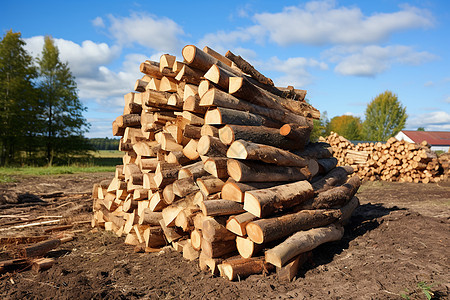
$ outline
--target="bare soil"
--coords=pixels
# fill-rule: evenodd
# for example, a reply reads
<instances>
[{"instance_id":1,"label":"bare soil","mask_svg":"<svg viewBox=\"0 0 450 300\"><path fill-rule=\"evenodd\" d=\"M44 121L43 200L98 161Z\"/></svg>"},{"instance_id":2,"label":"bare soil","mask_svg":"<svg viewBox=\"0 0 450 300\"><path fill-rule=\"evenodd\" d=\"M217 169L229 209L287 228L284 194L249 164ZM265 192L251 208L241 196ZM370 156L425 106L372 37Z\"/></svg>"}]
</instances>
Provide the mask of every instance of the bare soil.
<instances>
[{"instance_id":1,"label":"bare soil","mask_svg":"<svg viewBox=\"0 0 450 300\"><path fill-rule=\"evenodd\" d=\"M448 299L450 291L449 252L450 240L450 182L434 184L422 184L379 182L367 182L362 185L358 194L361 204L346 227L344 238L340 241L326 244L314 250L311 258L303 267L293 282L279 282L275 274L250 276L235 283L199 270L196 261L190 262L183 259L181 254L167 247L158 253L134 253L132 247L123 244L123 238L119 238L108 232L92 230L89 225L79 225L72 229L76 237L74 241L63 244L49 255L56 257L56 264L47 271L36 273L30 270L0 275L0 299L241 299L426 299L427 289L434 294L434 299ZM93 174L28 177L19 177L17 183L0 185L0 193L20 195L26 193L40 197L46 204L29 206L8 202L0 203L0 236L31 235L42 235L46 226L12 228L18 219L7 215L20 215L23 221L42 216L61 215L61 224L90 219L92 201L89 196L92 184L106 178L112 178L113 174ZM5 244L0 247L0 261L16 257L22 245ZM65 195L52 197L48 194L63 191Z\"/></svg>"}]
</instances>

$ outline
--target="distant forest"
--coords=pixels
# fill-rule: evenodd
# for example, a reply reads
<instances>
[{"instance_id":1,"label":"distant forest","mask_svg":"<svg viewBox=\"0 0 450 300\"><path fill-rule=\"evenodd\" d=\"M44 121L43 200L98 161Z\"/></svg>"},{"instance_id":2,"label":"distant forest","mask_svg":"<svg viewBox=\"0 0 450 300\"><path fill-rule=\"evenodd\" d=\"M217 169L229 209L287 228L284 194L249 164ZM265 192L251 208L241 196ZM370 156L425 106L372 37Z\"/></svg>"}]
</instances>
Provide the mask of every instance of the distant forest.
<instances>
[{"instance_id":1,"label":"distant forest","mask_svg":"<svg viewBox=\"0 0 450 300\"><path fill-rule=\"evenodd\" d=\"M119 144L119 139L115 139L111 138L112 139L105 137L107 138L91 138L90 137L89 142L95 150L118 150Z\"/></svg>"}]
</instances>

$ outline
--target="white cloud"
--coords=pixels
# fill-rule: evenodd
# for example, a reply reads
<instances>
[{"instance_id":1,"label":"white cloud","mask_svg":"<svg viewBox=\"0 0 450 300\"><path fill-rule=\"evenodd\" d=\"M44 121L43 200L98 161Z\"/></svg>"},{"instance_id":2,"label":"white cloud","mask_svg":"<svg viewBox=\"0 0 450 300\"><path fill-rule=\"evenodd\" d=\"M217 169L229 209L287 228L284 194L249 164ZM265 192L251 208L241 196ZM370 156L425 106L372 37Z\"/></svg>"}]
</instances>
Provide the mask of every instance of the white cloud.
<instances>
[{"instance_id":1,"label":"white cloud","mask_svg":"<svg viewBox=\"0 0 450 300\"><path fill-rule=\"evenodd\" d=\"M168 18L138 13L134 13L127 17L117 17L110 15L109 18L110 23L109 30L111 36L115 38L120 45L130 47L135 43L158 51L162 51L171 53L179 50L181 43L179 36L185 35L182 27L172 20Z\"/></svg>"},{"instance_id":2,"label":"white cloud","mask_svg":"<svg viewBox=\"0 0 450 300\"><path fill-rule=\"evenodd\" d=\"M105 26L104 22L102 18L98 16L99 17L96 17L93 21L92 19L92 23L95 27L99 27L104 28Z\"/></svg>"},{"instance_id":3,"label":"white cloud","mask_svg":"<svg viewBox=\"0 0 450 300\"><path fill-rule=\"evenodd\" d=\"M202 47L207 45L212 48L221 53L225 52L236 45L242 44L251 40L256 40L257 43L263 43L262 37L264 36L264 31L262 27L258 26L252 26L245 28L239 28L233 31L228 32L224 31L218 31L220 32L206 34L197 44Z\"/></svg>"},{"instance_id":4,"label":"white cloud","mask_svg":"<svg viewBox=\"0 0 450 300\"><path fill-rule=\"evenodd\" d=\"M334 47L324 52L323 56L328 58L332 62L337 64L335 71L343 75L368 76L374 76L387 70L394 64L419 65L437 58L436 56L426 51L420 52L416 52L412 47L397 45L383 47L375 45L362 47L360 46L348 46L350 47L340 46Z\"/></svg>"},{"instance_id":5,"label":"white cloud","mask_svg":"<svg viewBox=\"0 0 450 300\"><path fill-rule=\"evenodd\" d=\"M284 74L280 77L273 79L278 86L282 86L293 85L300 88L312 82L313 79L311 74L309 73L308 69L313 68L317 68L325 71L328 67L326 63L318 61L314 59L299 57L288 58L287 60L281 60L277 57L273 57L268 61L260 64L264 70L270 70L280 72Z\"/></svg>"},{"instance_id":6,"label":"white cloud","mask_svg":"<svg viewBox=\"0 0 450 300\"><path fill-rule=\"evenodd\" d=\"M421 114L417 115L412 118L407 123L407 128L414 128L423 127L427 130L432 131L450 131L450 113L443 111L433 111L435 112Z\"/></svg>"},{"instance_id":7,"label":"white cloud","mask_svg":"<svg viewBox=\"0 0 450 300\"><path fill-rule=\"evenodd\" d=\"M60 60L64 62L67 61L72 72L77 77L95 77L98 72L98 66L108 64L118 57L120 54L120 48L116 46L111 47L104 43L96 43L89 40L83 41L81 45L65 39L54 38L55 45L58 47L60 55ZM40 57L44 43L44 36L36 36L24 40L26 44L25 48L35 57Z\"/></svg>"},{"instance_id":8,"label":"white cloud","mask_svg":"<svg viewBox=\"0 0 450 300\"><path fill-rule=\"evenodd\" d=\"M363 44L374 43L386 40L394 33L399 31L416 28L426 28L433 25L433 19L428 11L405 5L399 11L391 13L377 13L367 17L358 7L337 7L335 1L311 1L304 5L285 7L281 13L263 13L254 15L255 22L267 31L272 41L283 46L301 43L312 45L339 44Z\"/></svg>"}]
</instances>

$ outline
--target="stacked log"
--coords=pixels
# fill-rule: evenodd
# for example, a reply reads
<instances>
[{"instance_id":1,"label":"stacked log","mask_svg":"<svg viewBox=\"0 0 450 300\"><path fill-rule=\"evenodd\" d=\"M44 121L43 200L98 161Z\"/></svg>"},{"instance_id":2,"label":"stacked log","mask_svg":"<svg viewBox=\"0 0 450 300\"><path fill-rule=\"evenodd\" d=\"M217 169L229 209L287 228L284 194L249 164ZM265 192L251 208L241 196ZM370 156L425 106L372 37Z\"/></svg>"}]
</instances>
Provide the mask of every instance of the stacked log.
<instances>
[{"instance_id":1,"label":"stacked log","mask_svg":"<svg viewBox=\"0 0 450 300\"><path fill-rule=\"evenodd\" d=\"M329 145L325 143L309 143L314 118L321 117L317 110L303 100L307 91L290 88L279 88L240 57L229 52L224 57L206 46L203 51L189 44L182 51L184 62L177 62L174 56L163 55L159 62L145 61L139 68L145 75L135 83L135 92L125 95L125 112L113 122L113 134L121 137L119 150L124 151L123 164L116 167L115 177L109 182L94 185L94 207L93 226L101 226L125 238L125 243L136 247L136 251L150 252L169 244L175 249L183 252L183 257L190 260L198 259L200 267L233 280L257 273L265 273L276 267L282 278L295 276L298 267L310 256L306 253L323 243L340 239L343 233L342 225L359 203L355 194L361 182L357 176L349 177L354 171L349 167L337 167Z\"/></svg>"},{"instance_id":2,"label":"stacked log","mask_svg":"<svg viewBox=\"0 0 450 300\"><path fill-rule=\"evenodd\" d=\"M324 140L330 144L333 150L334 156L338 161L338 165L349 165L353 167L357 175L364 180L375 181L375 180L422 183L437 182L448 178L448 154L443 154L438 158L435 152L431 151L429 143L423 142L420 144L410 143L403 140L400 141L392 137L384 143L380 142L372 143L362 143L355 145L343 137L333 132Z\"/></svg>"}]
</instances>

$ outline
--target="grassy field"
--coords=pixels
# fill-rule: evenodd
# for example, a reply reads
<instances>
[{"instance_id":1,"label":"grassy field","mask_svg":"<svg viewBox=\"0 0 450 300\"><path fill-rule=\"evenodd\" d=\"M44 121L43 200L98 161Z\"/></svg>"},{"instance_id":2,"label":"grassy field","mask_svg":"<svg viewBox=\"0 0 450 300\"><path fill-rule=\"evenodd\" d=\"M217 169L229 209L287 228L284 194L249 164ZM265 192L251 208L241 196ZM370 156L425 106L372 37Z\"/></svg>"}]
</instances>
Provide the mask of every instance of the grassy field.
<instances>
[{"instance_id":1,"label":"grassy field","mask_svg":"<svg viewBox=\"0 0 450 300\"><path fill-rule=\"evenodd\" d=\"M82 164L76 164L65 166L37 167L32 166L18 167L0 167L0 182L13 182L15 176L28 175L36 176L47 175L67 174L84 173L109 172L115 171L115 166L123 163L122 162L123 152L110 150L101 150L99 151L91 152L92 158L89 162Z\"/></svg>"}]
</instances>

